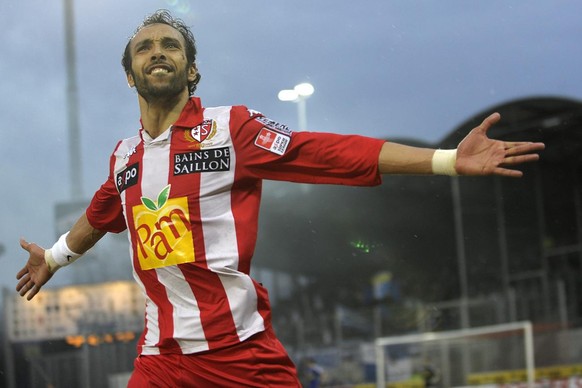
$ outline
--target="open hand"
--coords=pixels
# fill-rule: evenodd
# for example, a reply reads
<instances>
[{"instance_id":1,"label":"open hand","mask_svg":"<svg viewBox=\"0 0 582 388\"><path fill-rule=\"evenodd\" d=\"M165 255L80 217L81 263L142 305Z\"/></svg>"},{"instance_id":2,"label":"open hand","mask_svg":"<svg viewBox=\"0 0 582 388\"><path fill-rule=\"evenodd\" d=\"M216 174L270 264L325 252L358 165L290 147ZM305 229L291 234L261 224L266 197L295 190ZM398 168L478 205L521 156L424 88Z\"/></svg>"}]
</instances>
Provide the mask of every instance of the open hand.
<instances>
[{"instance_id":1,"label":"open hand","mask_svg":"<svg viewBox=\"0 0 582 388\"><path fill-rule=\"evenodd\" d=\"M19 281L16 287L16 291L19 292L20 296L26 296L27 300L31 300L40 290L43 285L51 278L53 274L49 270L44 257L44 249L34 243L30 243L21 238L20 243L21 247L29 253L29 258L25 266L18 272L16 277Z\"/></svg>"},{"instance_id":2,"label":"open hand","mask_svg":"<svg viewBox=\"0 0 582 388\"><path fill-rule=\"evenodd\" d=\"M546 148L543 143L535 142L508 142L487 138L487 132L493 125L499 121L501 117L499 113L494 113L489 116L478 126L472 130L461 142L457 148L457 156L455 169L459 175L497 175L509 177L520 177L524 174L521 171L513 169L507 167L529 162L537 161L540 156L536 153Z\"/></svg>"}]
</instances>

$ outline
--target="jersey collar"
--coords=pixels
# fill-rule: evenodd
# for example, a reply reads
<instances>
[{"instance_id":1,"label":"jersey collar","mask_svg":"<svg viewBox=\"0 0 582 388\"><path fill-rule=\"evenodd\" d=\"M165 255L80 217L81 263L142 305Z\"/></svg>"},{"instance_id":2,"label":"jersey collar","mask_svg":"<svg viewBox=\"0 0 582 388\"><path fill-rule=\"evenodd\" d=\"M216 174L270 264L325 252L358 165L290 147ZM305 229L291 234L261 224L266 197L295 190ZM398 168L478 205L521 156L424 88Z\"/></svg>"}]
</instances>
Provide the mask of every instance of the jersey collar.
<instances>
[{"instance_id":1,"label":"jersey collar","mask_svg":"<svg viewBox=\"0 0 582 388\"><path fill-rule=\"evenodd\" d=\"M203 122L203 109L201 103L200 98L192 96L188 101L184 107L178 119L174 124L174 127L178 127L183 129L186 128L190 129L195 127Z\"/></svg>"},{"instance_id":2,"label":"jersey collar","mask_svg":"<svg viewBox=\"0 0 582 388\"><path fill-rule=\"evenodd\" d=\"M152 139L144 128L140 118L141 128L140 133L143 141L147 144L159 142L167 140L169 138L172 128L190 129L195 127L203 122L203 110L200 98L192 96L185 105L177 121L155 139Z\"/></svg>"}]
</instances>

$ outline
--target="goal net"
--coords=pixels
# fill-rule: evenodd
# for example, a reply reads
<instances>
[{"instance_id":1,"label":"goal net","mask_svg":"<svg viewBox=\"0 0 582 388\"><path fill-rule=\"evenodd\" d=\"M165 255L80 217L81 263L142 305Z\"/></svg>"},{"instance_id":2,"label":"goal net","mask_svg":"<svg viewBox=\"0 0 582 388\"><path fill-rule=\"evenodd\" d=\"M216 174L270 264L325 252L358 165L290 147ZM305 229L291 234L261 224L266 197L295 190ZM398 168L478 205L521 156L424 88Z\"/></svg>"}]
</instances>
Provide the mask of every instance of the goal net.
<instances>
[{"instance_id":1,"label":"goal net","mask_svg":"<svg viewBox=\"0 0 582 388\"><path fill-rule=\"evenodd\" d=\"M530 322L518 322L505 324L440 332L436 332L377 338L375 342L376 372L376 387L383 388L390 386L415 386L414 381L418 386L443 387L465 387L469 386L500 387L507 383L525 387L534 387L535 373L532 326Z\"/></svg>"}]
</instances>

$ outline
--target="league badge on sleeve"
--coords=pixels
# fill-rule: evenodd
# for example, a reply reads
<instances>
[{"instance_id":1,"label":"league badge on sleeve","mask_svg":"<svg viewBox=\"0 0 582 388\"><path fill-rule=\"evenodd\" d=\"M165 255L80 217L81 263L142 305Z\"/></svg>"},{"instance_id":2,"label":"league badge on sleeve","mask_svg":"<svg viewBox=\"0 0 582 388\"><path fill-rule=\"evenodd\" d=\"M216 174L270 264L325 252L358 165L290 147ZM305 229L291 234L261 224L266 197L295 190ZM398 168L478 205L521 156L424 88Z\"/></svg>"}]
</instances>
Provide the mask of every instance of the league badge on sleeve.
<instances>
[{"instance_id":1,"label":"league badge on sleeve","mask_svg":"<svg viewBox=\"0 0 582 388\"><path fill-rule=\"evenodd\" d=\"M286 125L277 122L263 116L260 116L253 119L263 125L255 141L255 145L278 155L284 155L291 140L292 132Z\"/></svg>"},{"instance_id":2,"label":"league badge on sleeve","mask_svg":"<svg viewBox=\"0 0 582 388\"><path fill-rule=\"evenodd\" d=\"M276 154L280 155L284 154L290 142L290 136L282 134L278 132L267 127L263 127L260 131L255 141L255 145Z\"/></svg>"}]
</instances>

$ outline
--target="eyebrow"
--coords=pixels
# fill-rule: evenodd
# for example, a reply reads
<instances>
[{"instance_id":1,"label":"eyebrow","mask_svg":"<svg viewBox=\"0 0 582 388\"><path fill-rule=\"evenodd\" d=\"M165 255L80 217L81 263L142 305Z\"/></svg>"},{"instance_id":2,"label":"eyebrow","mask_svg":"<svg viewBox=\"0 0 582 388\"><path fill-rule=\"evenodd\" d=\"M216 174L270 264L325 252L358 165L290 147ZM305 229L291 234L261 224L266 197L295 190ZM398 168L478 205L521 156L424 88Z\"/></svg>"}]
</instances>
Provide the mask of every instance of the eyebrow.
<instances>
[{"instance_id":1,"label":"eyebrow","mask_svg":"<svg viewBox=\"0 0 582 388\"><path fill-rule=\"evenodd\" d=\"M177 39L172 37L163 37L159 40L161 40L162 44L172 43L178 45L176 46L182 47L182 46L181 42ZM135 43L135 49L152 44L154 40L150 38L146 38Z\"/></svg>"}]
</instances>

